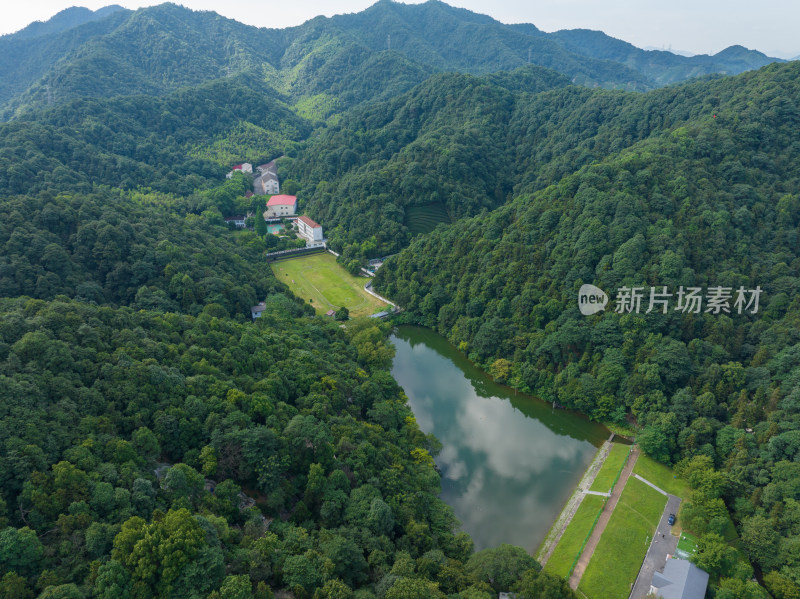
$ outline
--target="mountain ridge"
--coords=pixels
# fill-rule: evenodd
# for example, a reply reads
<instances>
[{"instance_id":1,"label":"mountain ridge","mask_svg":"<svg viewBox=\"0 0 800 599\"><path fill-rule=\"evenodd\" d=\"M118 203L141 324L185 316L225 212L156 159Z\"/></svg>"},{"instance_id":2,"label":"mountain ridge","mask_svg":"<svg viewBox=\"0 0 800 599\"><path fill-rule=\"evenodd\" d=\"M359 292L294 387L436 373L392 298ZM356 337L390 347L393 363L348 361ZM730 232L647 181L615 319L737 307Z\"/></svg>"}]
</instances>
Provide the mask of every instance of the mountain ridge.
<instances>
[{"instance_id":1,"label":"mountain ridge","mask_svg":"<svg viewBox=\"0 0 800 599\"><path fill-rule=\"evenodd\" d=\"M311 19L301 25L283 29L258 28L206 11L194 11L170 3L129 11L112 6L93 13L78 11L76 19L94 19L66 29L64 16L47 22L54 31L44 45L20 35L0 37L0 119L7 120L32 108L86 96L108 97L141 92L160 94L237 73L261 71L276 87L300 100L327 92L318 85L318 74L327 68L326 86L336 85L343 98L327 97L316 99L317 104L345 108L373 97L363 82L357 90L348 89L349 70L366 67L369 55L388 50L405 56L404 72L398 81L386 83L401 93L434 71L456 71L477 74L512 70L530 63L556 70L580 85L641 91L713 72L735 73L774 60L759 53L733 48L712 57L681 57L665 52L650 53L599 32L570 31L547 34L530 24L507 25L487 16L431 0L413 5L381 1L358 13Z\"/></svg>"}]
</instances>

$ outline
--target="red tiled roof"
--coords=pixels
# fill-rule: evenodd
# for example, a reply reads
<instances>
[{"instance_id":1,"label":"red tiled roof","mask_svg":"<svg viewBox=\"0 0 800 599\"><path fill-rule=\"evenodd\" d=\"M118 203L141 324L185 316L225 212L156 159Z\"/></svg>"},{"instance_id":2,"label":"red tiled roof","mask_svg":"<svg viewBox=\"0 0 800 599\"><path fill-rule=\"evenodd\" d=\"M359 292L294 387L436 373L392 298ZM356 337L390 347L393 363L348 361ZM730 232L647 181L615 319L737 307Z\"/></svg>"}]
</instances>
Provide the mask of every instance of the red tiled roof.
<instances>
[{"instance_id":1,"label":"red tiled roof","mask_svg":"<svg viewBox=\"0 0 800 599\"><path fill-rule=\"evenodd\" d=\"M321 228L321 225L318 224L314 221L308 217L304 215L302 215L297 219L303 222L308 226L312 228Z\"/></svg>"},{"instance_id":2,"label":"red tiled roof","mask_svg":"<svg viewBox=\"0 0 800 599\"><path fill-rule=\"evenodd\" d=\"M233 167L232 170L241 170L243 166L244 165L240 164Z\"/></svg>"},{"instance_id":3,"label":"red tiled roof","mask_svg":"<svg viewBox=\"0 0 800 599\"><path fill-rule=\"evenodd\" d=\"M296 196L290 195L280 194L272 196L268 202L267 201L267 206L286 205L294 205L297 200Z\"/></svg>"},{"instance_id":4,"label":"red tiled roof","mask_svg":"<svg viewBox=\"0 0 800 599\"><path fill-rule=\"evenodd\" d=\"M252 191L247 191L245 194L245 198L249 199L250 198L254 195Z\"/></svg>"}]
</instances>

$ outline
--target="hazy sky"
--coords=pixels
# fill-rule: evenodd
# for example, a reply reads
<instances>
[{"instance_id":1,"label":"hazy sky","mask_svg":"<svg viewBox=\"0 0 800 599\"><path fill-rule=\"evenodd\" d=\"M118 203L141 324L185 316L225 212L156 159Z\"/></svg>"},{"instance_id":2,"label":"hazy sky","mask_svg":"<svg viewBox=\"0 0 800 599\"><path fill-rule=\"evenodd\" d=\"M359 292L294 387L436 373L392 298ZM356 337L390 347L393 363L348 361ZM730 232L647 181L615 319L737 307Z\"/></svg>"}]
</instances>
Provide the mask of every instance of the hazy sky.
<instances>
[{"instance_id":1,"label":"hazy sky","mask_svg":"<svg viewBox=\"0 0 800 599\"><path fill-rule=\"evenodd\" d=\"M656 47L696 53L715 53L733 44L740 44L778 57L789 58L800 54L800 0L493 0L450 0L449 4L489 15L505 23L529 22L548 32L568 28L587 28L600 30L641 47ZM299 24L319 14L328 15L361 11L372 4L374 0L185 0L177 2L195 10L213 10L225 16L256 26L283 27ZM27 3L15 0L0 0L0 34L13 32L36 20L45 20L66 7L78 5L95 9L114 3L130 8L159 4L161 0L35 0ZM421 0L405 0L406 3L417 3Z\"/></svg>"}]
</instances>

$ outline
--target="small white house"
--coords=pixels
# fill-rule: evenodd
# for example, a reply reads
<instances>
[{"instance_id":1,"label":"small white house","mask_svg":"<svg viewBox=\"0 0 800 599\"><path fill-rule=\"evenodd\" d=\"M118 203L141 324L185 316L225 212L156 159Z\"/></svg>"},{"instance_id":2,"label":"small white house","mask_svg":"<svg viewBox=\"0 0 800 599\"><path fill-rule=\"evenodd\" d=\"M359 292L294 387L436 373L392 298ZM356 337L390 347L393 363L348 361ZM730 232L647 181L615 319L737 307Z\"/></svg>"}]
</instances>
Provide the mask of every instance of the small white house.
<instances>
[{"instance_id":1,"label":"small white house","mask_svg":"<svg viewBox=\"0 0 800 599\"><path fill-rule=\"evenodd\" d=\"M226 217L224 220L226 224L233 224L239 228L244 228L246 223L247 215L235 215L230 217Z\"/></svg>"},{"instance_id":2,"label":"small white house","mask_svg":"<svg viewBox=\"0 0 800 599\"><path fill-rule=\"evenodd\" d=\"M236 172L240 172L248 174L252 174L253 172L252 164L248 163L243 163L233 167L231 171L226 175L226 178L230 179Z\"/></svg>"},{"instance_id":3,"label":"small white house","mask_svg":"<svg viewBox=\"0 0 800 599\"><path fill-rule=\"evenodd\" d=\"M251 315L253 320L261 316L264 311L266 307L265 302L260 302L259 304L251 308Z\"/></svg>"},{"instance_id":4,"label":"small white house","mask_svg":"<svg viewBox=\"0 0 800 599\"><path fill-rule=\"evenodd\" d=\"M318 224L304 214L297 219L297 223L300 236L306 239L307 246L312 246L321 245L325 243L322 226Z\"/></svg>"}]
</instances>

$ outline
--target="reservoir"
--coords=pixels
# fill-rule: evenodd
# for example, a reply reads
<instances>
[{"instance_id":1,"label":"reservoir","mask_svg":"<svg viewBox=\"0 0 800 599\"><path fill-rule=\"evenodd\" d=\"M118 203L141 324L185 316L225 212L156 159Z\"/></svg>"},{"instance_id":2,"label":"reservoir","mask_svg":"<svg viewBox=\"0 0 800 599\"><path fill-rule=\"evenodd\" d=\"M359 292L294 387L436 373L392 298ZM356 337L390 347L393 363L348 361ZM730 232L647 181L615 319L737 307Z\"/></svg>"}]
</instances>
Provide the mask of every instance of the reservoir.
<instances>
[{"instance_id":1,"label":"reservoir","mask_svg":"<svg viewBox=\"0 0 800 599\"><path fill-rule=\"evenodd\" d=\"M533 554L536 550L590 463L597 449L610 434L604 427L568 410L554 409L547 403L495 383L438 333L429 329L404 325L397 328L391 339L396 349L392 374L404 390L422 432L434 434L442 444L442 451L434 458L442 476L442 499L452 507L464 530L472 536L477 550L508 543L523 547Z\"/></svg>"}]
</instances>

